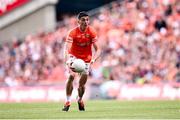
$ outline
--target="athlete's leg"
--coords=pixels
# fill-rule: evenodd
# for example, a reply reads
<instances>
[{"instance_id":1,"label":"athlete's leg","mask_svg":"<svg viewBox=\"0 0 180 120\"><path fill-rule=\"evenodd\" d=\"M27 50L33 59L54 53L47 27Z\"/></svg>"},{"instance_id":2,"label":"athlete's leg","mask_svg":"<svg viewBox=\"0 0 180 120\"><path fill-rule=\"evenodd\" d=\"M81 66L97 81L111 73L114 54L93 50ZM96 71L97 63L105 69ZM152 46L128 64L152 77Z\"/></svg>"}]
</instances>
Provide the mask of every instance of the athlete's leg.
<instances>
[{"instance_id":1,"label":"athlete's leg","mask_svg":"<svg viewBox=\"0 0 180 120\"><path fill-rule=\"evenodd\" d=\"M78 106L80 111L85 111L84 104L82 100L83 94L84 96L85 88L85 83L86 85L88 75L84 73L83 74L82 72L81 77L79 81L78 94L78 98L79 96L78 101Z\"/></svg>"},{"instance_id":2,"label":"athlete's leg","mask_svg":"<svg viewBox=\"0 0 180 120\"><path fill-rule=\"evenodd\" d=\"M87 81L88 75L86 73L82 73L81 77L80 78L79 83L78 92L79 100L82 100L83 94L84 96L85 89L85 85Z\"/></svg>"},{"instance_id":3,"label":"athlete's leg","mask_svg":"<svg viewBox=\"0 0 180 120\"><path fill-rule=\"evenodd\" d=\"M90 64L86 63L86 66L85 71L81 73L81 76L79 81L78 94L78 106L80 111L85 111L84 104L82 100L82 98L85 92L85 85L87 81L89 73L89 68Z\"/></svg>"},{"instance_id":4,"label":"athlete's leg","mask_svg":"<svg viewBox=\"0 0 180 120\"><path fill-rule=\"evenodd\" d=\"M75 73L70 69L69 65L72 61L74 59L71 58L68 60L69 64L68 62L67 67L69 75L69 76L66 82L66 101L62 110L64 111L68 111L71 103L71 96L73 89L73 81L75 77Z\"/></svg>"},{"instance_id":5,"label":"athlete's leg","mask_svg":"<svg viewBox=\"0 0 180 120\"><path fill-rule=\"evenodd\" d=\"M73 55L72 57L71 55L66 63L67 63L67 68L69 76L66 82L66 98L67 96L66 102L70 102L71 100L70 99L73 89L73 81L75 77L75 73L70 69L70 65L73 61L74 59Z\"/></svg>"},{"instance_id":6,"label":"athlete's leg","mask_svg":"<svg viewBox=\"0 0 180 120\"><path fill-rule=\"evenodd\" d=\"M86 63L86 67L84 71L82 72L80 77L78 91L78 95L79 99L77 100L82 100L83 94L84 96L85 88L85 84L86 84L89 73L90 65L89 63Z\"/></svg>"},{"instance_id":7,"label":"athlete's leg","mask_svg":"<svg viewBox=\"0 0 180 120\"><path fill-rule=\"evenodd\" d=\"M67 101L71 102L70 101L70 99L73 89L73 84L74 76L72 75L70 75L67 81L66 86L66 91Z\"/></svg>"},{"instance_id":8,"label":"athlete's leg","mask_svg":"<svg viewBox=\"0 0 180 120\"><path fill-rule=\"evenodd\" d=\"M70 74L66 84L66 101L62 110L64 111L68 111L71 104L71 96L73 89L73 81L75 76L71 74Z\"/></svg>"}]
</instances>

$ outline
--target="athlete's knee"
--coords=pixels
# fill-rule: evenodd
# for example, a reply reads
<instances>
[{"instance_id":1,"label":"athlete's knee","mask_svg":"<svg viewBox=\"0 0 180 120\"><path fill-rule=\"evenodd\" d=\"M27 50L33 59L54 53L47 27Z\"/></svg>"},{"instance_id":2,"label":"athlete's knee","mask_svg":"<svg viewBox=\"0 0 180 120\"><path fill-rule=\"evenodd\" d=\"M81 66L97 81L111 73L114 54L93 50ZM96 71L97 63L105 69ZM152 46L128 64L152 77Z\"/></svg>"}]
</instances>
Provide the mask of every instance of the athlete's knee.
<instances>
[{"instance_id":1,"label":"athlete's knee","mask_svg":"<svg viewBox=\"0 0 180 120\"><path fill-rule=\"evenodd\" d=\"M69 79L74 80L75 76L74 74L70 74L69 77Z\"/></svg>"},{"instance_id":2,"label":"athlete's knee","mask_svg":"<svg viewBox=\"0 0 180 120\"><path fill-rule=\"evenodd\" d=\"M87 79L88 75L87 73L82 73L81 76L81 78Z\"/></svg>"},{"instance_id":3,"label":"athlete's knee","mask_svg":"<svg viewBox=\"0 0 180 120\"><path fill-rule=\"evenodd\" d=\"M85 84L87 80L87 74L82 74L80 79L79 82L80 87L81 86Z\"/></svg>"},{"instance_id":4,"label":"athlete's knee","mask_svg":"<svg viewBox=\"0 0 180 120\"><path fill-rule=\"evenodd\" d=\"M73 75L69 75L68 81L67 82L69 83L73 82L75 76Z\"/></svg>"}]
</instances>

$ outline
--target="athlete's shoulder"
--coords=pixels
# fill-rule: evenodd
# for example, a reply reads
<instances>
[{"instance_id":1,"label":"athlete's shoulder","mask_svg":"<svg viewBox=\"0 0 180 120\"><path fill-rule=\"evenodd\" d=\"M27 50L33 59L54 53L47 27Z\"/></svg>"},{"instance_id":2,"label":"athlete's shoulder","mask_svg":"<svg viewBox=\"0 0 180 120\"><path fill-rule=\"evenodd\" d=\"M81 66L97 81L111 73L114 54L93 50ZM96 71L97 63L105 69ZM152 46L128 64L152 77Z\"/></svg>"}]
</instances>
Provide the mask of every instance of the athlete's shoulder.
<instances>
[{"instance_id":1,"label":"athlete's shoulder","mask_svg":"<svg viewBox=\"0 0 180 120\"><path fill-rule=\"evenodd\" d=\"M73 28L68 31L68 34L66 40L68 42L72 42L74 37L78 34L77 33L76 30L77 32L77 27Z\"/></svg>"},{"instance_id":2,"label":"athlete's shoulder","mask_svg":"<svg viewBox=\"0 0 180 120\"><path fill-rule=\"evenodd\" d=\"M78 29L78 27L76 27L71 29L70 28L69 33L72 32L76 32Z\"/></svg>"},{"instance_id":3,"label":"athlete's shoulder","mask_svg":"<svg viewBox=\"0 0 180 120\"><path fill-rule=\"evenodd\" d=\"M90 32L96 32L96 30L91 26L88 27Z\"/></svg>"},{"instance_id":4,"label":"athlete's shoulder","mask_svg":"<svg viewBox=\"0 0 180 120\"><path fill-rule=\"evenodd\" d=\"M74 37L72 36L76 36L78 28L79 27L74 27L76 28L72 28L70 31L69 29L68 36Z\"/></svg>"},{"instance_id":5,"label":"athlete's shoulder","mask_svg":"<svg viewBox=\"0 0 180 120\"><path fill-rule=\"evenodd\" d=\"M93 39L97 39L97 33L95 29L91 26L88 27L89 31L90 34Z\"/></svg>"}]
</instances>

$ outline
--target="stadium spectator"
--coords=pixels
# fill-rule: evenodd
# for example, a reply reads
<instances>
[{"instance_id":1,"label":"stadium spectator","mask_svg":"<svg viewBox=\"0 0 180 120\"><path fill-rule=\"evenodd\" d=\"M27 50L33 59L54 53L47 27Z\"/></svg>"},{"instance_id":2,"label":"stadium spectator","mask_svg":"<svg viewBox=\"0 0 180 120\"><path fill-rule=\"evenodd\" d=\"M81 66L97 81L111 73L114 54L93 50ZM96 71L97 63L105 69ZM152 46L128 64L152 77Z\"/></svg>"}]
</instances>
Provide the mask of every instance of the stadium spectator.
<instances>
[{"instance_id":1,"label":"stadium spectator","mask_svg":"<svg viewBox=\"0 0 180 120\"><path fill-rule=\"evenodd\" d=\"M98 74L92 70L91 78L96 82L97 78L102 80L98 80L98 84L109 79L114 80L118 80L124 83L152 84L163 83L179 83L179 68L180 38L179 40L180 32L180 15L179 0L132 0L130 1L115 1L108 6L100 8L99 13L96 13L94 17L92 15L92 25L97 31L99 41L103 41L99 46L103 53L102 57L100 58L97 66L101 66L101 69L98 69ZM66 17L57 27L55 31L47 33L42 32L35 35L27 35L24 39L18 40L18 38L13 38L13 43L6 43L1 45L0 50L0 85L3 86L30 85L34 85L55 84L62 83L66 76L63 76L65 69L63 64L62 51L67 31L76 25L75 16ZM58 73L62 75L58 77Z\"/></svg>"}]
</instances>

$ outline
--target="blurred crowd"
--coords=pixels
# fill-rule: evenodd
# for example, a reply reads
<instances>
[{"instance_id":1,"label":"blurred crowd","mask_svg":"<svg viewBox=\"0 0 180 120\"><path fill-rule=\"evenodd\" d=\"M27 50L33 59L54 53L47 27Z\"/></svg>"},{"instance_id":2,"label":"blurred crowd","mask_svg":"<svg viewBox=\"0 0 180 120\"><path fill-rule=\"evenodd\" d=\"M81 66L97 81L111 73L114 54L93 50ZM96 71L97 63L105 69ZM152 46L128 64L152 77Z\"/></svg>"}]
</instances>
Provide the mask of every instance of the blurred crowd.
<instances>
[{"instance_id":1,"label":"blurred crowd","mask_svg":"<svg viewBox=\"0 0 180 120\"><path fill-rule=\"evenodd\" d=\"M90 74L91 83L99 84L108 80L118 80L124 83L150 84L169 83L175 84L180 82L180 8L180 4L179 0L126 0L124 1L115 1L110 4L100 8L97 12L91 16L91 25L97 30L98 36L98 43L102 51L102 55L92 67ZM18 36L14 38L11 43L5 43L0 46L0 85L3 86L36 85L44 85L64 83L66 76L65 67L63 59L63 47L68 30L78 25L75 16L65 16L61 24L58 24L56 30L48 33L41 31L34 35L27 35L23 40L19 40Z\"/></svg>"}]
</instances>

